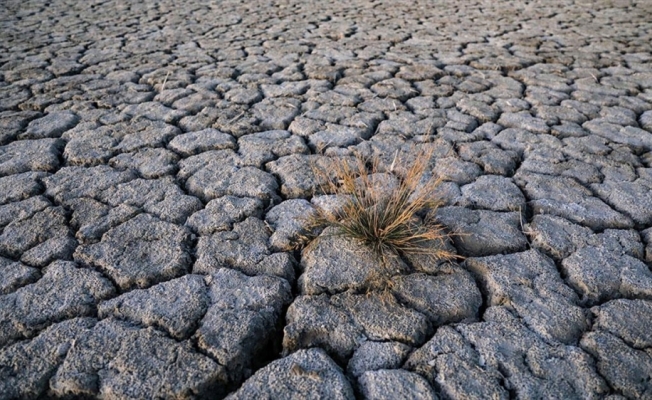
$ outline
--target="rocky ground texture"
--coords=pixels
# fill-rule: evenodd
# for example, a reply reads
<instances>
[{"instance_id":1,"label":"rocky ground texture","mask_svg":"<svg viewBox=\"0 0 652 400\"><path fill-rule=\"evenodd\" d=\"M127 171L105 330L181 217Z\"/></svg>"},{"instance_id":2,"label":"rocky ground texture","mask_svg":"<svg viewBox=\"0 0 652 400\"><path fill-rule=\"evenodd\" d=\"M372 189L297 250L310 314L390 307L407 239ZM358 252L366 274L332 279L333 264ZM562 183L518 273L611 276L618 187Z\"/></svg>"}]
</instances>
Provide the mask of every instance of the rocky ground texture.
<instances>
[{"instance_id":1,"label":"rocky ground texture","mask_svg":"<svg viewBox=\"0 0 652 400\"><path fill-rule=\"evenodd\" d=\"M132 399L150 398L507 399L652 399L652 1L518 1L203 1L5 0L0 2L0 399L75 398ZM430 214L456 235L448 245L465 259L448 264L419 255L396 260L398 274L385 292L366 290L380 263L363 246L327 232L302 252L294 247L305 217L317 207L337 207L338 198L319 192L323 180L313 169L330 170L354 156L376 157L385 183L399 177L424 148L435 155L427 174L446 178L438 194L445 206Z\"/></svg>"}]
</instances>

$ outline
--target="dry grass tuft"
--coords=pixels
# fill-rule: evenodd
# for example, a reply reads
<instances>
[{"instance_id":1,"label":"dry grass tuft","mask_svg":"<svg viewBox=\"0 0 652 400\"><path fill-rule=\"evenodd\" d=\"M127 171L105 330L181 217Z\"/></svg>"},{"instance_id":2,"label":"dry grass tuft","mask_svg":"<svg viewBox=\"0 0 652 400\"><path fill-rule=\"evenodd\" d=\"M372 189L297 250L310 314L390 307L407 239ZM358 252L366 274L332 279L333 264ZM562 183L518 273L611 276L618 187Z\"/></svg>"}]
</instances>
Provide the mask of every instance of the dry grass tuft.
<instances>
[{"instance_id":1,"label":"dry grass tuft","mask_svg":"<svg viewBox=\"0 0 652 400\"><path fill-rule=\"evenodd\" d=\"M423 219L418 216L436 208L440 205L433 194L441 179L426 174L433 153L422 153L404 175L394 187L384 187L378 183L378 163L376 159L368 168L366 161L359 157L355 163L338 163L333 177L325 179L328 183L321 191L343 195L348 198L341 207L334 211L327 211L319 208L309 221L310 229L330 226L335 227L340 234L359 241L372 250L386 265L394 257L412 254L425 254L438 259L450 259L455 257L453 253L443 250L444 246L434 244L443 244L448 236L441 226L427 218Z\"/></svg>"}]
</instances>

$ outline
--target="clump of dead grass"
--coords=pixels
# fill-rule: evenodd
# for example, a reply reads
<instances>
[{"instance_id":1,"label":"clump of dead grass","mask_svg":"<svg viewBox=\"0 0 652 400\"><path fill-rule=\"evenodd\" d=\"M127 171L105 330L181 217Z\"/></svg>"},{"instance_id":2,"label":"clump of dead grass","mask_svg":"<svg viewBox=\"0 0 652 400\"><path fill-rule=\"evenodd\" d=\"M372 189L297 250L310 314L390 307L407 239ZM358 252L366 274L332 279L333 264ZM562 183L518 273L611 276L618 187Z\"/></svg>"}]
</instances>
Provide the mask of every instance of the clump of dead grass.
<instances>
[{"instance_id":1,"label":"clump of dead grass","mask_svg":"<svg viewBox=\"0 0 652 400\"><path fill-rule=\"evenodd\" d=\"M442 226L427 217L420 217L429 211L433 211L441 205L434 195L435 191L441 182L441 178L428 174L428 170L433 152L421 152L406 173L398 179L398 184L393 187L379 187L377 180L379 169L378 160L367 161L358 156L355 162L345 162L335 163L335 170L324 179L326 183L323 192L341 195L345 199L341 207L328 211L318 207L308 222L309 230L326 227L334 227L339 234L358 241L370 249L387 265L396 257L417 254L427 255L436 259L450 259L457 256L445 250L444 242L449 238Z\"/></svg>"}]
</instances>

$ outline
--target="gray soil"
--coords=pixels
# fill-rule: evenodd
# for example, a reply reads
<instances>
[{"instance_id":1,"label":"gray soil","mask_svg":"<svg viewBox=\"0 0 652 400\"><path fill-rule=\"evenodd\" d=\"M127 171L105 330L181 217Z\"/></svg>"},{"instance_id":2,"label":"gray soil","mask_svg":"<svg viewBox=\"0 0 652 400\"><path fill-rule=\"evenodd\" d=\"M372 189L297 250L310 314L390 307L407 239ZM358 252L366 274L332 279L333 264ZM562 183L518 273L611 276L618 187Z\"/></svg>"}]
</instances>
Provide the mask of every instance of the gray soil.
<instances>
[{"instance_id":1,"label":"gray soil","mask_svg":"<svg viewBox=\"0 0 652 400\"><path fill-rule=\"evenodd\" d=\"M513 1L204 1L4 0L0 2L0 399L90 398L113 399L353 399L652 399L652 1ZM393 186L423 149L435 154L426 175L445 178L437 193L443 207L427 213L455 234L445 247L465 258L450 263L413 254L391 261L396 274L385 291L369 290L382 265L362 244L326 231L305 250L294 247L315 207L337 208L343 198L322 192L324 173L357 156L377 158L380 191Z\"/></svg>"}]
</instances>

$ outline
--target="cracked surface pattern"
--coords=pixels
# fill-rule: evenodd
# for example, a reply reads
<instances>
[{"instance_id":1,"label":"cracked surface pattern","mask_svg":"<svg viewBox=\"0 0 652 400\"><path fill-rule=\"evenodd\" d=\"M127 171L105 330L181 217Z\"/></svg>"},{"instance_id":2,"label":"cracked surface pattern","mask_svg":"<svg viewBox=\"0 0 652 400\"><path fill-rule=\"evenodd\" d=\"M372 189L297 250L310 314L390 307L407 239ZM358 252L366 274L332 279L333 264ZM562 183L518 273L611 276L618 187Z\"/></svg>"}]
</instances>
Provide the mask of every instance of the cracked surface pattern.
<instances>
[{"instance_id":1,"label":"cracked surface pattern","mask_svg":"<svg viewBox=\"0 0 652 400\"><path fill-rule=\"evenodd\" d=\"M263 1L5 0L0 3L0 399L79 398L128 399L144 398L513 399L652 399L652 2L631 0L582 2L574 0L494 1ZM424 148L435 154L426 174L445 179L435 194L444 206L428 214L456 234L446 247L466 259L447 263L416 254L391 261L396 273L385 292L367 291L380 263L359 243L323 233L317 243L299 251L294 245L314 207L337 207L342 198L322 192L325 173L357 156L377 158L379 181L392 185Z\"/></svg>"}]
</instances>

